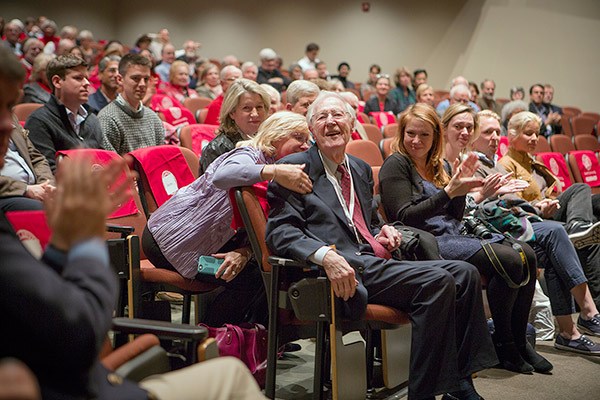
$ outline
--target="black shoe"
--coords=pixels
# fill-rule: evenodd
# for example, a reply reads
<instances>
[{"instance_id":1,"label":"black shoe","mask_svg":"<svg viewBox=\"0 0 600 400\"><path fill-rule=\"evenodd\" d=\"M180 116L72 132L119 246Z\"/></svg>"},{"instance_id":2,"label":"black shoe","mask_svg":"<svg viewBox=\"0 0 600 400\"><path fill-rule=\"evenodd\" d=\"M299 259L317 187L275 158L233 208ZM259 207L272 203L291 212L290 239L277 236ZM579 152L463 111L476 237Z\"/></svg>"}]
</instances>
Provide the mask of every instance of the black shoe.
<instances>
[{"instance_id":1,"label":"black shoe","mask_svg":"<svg viewBox=\"0 0 600 400\"><path fill-rule=\"evenodd\" d=\"M476 391L473 385L471 378L464 378L459 381L460 390L455 392L447 393L442 396L442 400L484 400Z\"/></svg>"},{"instance_id":2,"label":"black shoe","mask_svg":"<svg viewBox=\"0 0 600 400\"><path fill-rule=\"evenodd\" d=\"M494 343L497 355L500 362L500 366L505 369L513 372L525 374L530 374L534 371L534 367L522 358L514 342L506 342L504 343Z\"/></svg>"},{"instance_id":3,"label":"black shoe","mask_svg":"<svg viewBox=\"0 0 600 400\"><path fill-rule=\"evenodd\" d=\"M301 345L297 344L298 343L288 342L290 343L286 343L283 347L283 352L289 353L290 352L296 352L301 350L302 349Z\"/></svg>"},{"instance_id":4,"label":"black shoe","mask_svg":"<svg viewBox=\"0 0 600 400\"><path fill-rule=\"evenodd\" d=\"M533 367L536 372L541 373L549 373L553 369L553 365L546 359L538 353L535 350L529 342L523 347L519 347L519 351L523 359Z\"/></svg>"}]
</instances>

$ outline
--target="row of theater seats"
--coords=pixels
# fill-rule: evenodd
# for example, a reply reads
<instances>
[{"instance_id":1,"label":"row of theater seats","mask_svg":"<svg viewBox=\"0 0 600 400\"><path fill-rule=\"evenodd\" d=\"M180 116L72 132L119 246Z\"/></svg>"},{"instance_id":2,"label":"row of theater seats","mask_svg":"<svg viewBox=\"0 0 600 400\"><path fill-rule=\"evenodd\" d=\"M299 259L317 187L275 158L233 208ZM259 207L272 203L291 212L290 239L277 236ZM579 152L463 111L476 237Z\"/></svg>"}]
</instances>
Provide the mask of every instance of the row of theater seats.
<instances>
[{"instance_id":1,"label":"row of theater seats","mask_svg":"<svg viewBox=\"0 0 600 400\"><path fill-rule=\"evenodd\" d=\"M272 261L264 240L266 220L252 189L238 189L235 197L251 240L253 250L268 281L267 291L271 296L269 336L269 357L266 392L269 397L274 397L276 363L279 344L300 338L318 337L315 370L315 393L320 393L323 382L328 379L330 370L326 365L327 346L330 346L332 368L336 370L334 386L339 398L364 398L364 393L371 387L373 359L371 336L373 330L385 332L382 340L393 342L382 355L384 363L389 363L385 377L386 387L395 387L408 379L410 325L407 315L389 307L369 305L365 321L350 322L335 317L335 307L331 307L331 289L323 279L293 286L295 303L291 304L298 318L290 314L290 300L286 299L287 310L277 307L283 303L278 300L281 288L279 268L306 267L288 260ZM131 153L130 167L138 172L137 189L107 220L110 228L106 235L113 265L121 282L121 293L116 315L125 315L126 304L129 317L155 318L157 309L167 302L153 302L156 291L172 291L184 294L183 323L190 323L190 302L193 295L211 291L217 287L184 278L176 272L157 268L146 259L140 248L139 239L149 215L172 196L176 190L197 178L198 158L192 151L183 147L166 145L139 149ZM51 237L43 212L26 213L17 212L7 215L17 230L32 232L21 237L37 237L41 249ZM93 164L104 165L119 156L115 153L103 150L82 149L60 152L58 159L84 154L92 159ZM342 334L350 330L367 331L367 346L361 342L349 343L342 341ZM132 230L124 229L119 226L131 226ZM327 330L331 340L325 341Z\"/></svg>"}]
</instances>

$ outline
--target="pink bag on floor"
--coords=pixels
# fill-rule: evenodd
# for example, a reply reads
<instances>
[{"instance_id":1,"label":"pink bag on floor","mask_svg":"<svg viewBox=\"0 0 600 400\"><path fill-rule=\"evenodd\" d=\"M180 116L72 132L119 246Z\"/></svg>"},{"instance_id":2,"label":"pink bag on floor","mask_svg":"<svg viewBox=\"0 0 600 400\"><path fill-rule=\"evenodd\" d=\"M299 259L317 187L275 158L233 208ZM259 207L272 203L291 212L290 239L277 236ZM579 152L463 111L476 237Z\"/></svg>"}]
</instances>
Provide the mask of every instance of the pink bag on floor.
<instances>
[{"instance_id":1,"label":"pink bag on floor","mask_svg":"<svg viewBox=\"0 0 600 400\"><path fill-rule=\"evenodd\" d=\"M248 324L239 325L225 324L220 327L210 327L204 324L199 324L208 330L209 336L216 339L220 356L233 356L243 361L250 371L261 388L264 388L266 376L268 341L268 336L266 328L259 324Z\"/></svg>"}]
</instances>

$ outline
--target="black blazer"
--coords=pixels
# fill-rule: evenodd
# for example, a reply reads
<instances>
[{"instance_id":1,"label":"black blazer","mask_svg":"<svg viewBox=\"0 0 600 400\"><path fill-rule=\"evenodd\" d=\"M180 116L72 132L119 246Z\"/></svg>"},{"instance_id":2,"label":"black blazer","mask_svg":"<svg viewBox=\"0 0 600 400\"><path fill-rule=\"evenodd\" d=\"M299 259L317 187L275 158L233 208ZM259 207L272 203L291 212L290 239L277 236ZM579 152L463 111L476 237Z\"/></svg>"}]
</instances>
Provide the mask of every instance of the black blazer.
<instances>
[{"instance_id":1,"label":"black blazer","mask_svg":"<svg viewBox=\"0 0 600 400\"><path fill-rule=\"evenodd\" d=\"M98 362L98 355L111 324L117 289L116 277L113 270L97 260L84 254L67 259L56 252L52 258L46 253L41 261L34 258L22 245L3 213L0 213L0 257L2 261L0 269L0 313L3 319L3 327L0 331L0 358L13 357L21 360L32 370L38 380L44 400L95 398L100 400L135 399L147 399L147 393L130 382L110 383L107 379L108 371Z\"/></svg>"},{"instance_id":2,"label":"black blazer","mask_svg":"<svg viewBox=\"0 0 600 400\"><path fill-rule=\"evenodd\" d=\"M366 290L362 283L362 275L366 269L377 267L387 260L375 257L369 245L357 243L354 232L349 226L332 184L327 178L323 164L319 156L317 145L305 152L293 154L282 159L280 163L306 164L305 170L313 183L313 193L302 195L288 190L274 182L269 183L268 198L270 209L266 233L267 244L274 254L293 259L308 261L308 257L322 246L335 245L337 250L357 272L356 277L359 282L358 295L348 300L350 318L360 318L364 313L367 301ZM352 156L348 156L355 190L360 203L354 206L360 206L366 223L374 235L379 232L380 222L372 201L373 180L371 167L363 161Z\"/></svg>"}]
</instances>

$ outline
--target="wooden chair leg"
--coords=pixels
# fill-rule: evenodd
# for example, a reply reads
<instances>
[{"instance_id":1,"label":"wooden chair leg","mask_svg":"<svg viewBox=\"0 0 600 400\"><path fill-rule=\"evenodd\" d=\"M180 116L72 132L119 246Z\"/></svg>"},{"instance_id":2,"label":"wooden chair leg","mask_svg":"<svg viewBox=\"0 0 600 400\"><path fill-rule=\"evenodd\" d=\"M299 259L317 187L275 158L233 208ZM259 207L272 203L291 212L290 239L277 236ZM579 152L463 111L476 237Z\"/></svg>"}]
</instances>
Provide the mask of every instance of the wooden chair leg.
<instances>
[{"instance_id":1,"label":"wooden chair leg","mask_svg":"<svg viewBox=\"0 0 600 400\"><path fill-rule=\"evenodd\" d=\"M392 388L408 382L409 375L411 340L411 325L402 325L397 329L381 331L382 351L382 360L383 380L386 388Z\"/></svg>"}]
</instances>

